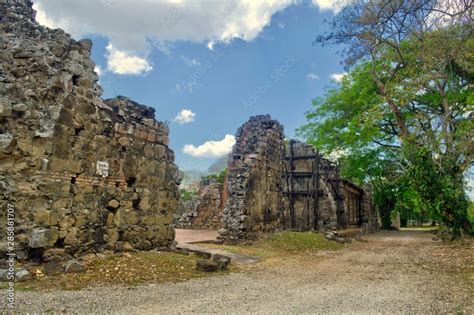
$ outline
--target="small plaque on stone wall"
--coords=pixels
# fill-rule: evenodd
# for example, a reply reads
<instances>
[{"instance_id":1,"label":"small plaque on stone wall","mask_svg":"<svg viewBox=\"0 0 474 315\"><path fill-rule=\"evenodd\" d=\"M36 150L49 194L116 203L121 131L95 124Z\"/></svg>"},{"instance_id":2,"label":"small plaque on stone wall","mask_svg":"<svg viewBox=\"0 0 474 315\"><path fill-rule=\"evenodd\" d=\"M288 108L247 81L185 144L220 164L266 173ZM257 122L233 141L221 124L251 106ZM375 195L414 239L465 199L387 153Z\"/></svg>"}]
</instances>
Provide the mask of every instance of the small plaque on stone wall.
<instances>
[{"instance_id":1,"label":"small plaque on stone wall","mask_svg":"<svg viewBox=\"0 0 474 315\"><path fill-rule=\"evenodd\" d=\"M97 161L96 166L96 173L101 176L104 177L108 177L109 165L107 161Z\"/></svg>"}]
</instances>

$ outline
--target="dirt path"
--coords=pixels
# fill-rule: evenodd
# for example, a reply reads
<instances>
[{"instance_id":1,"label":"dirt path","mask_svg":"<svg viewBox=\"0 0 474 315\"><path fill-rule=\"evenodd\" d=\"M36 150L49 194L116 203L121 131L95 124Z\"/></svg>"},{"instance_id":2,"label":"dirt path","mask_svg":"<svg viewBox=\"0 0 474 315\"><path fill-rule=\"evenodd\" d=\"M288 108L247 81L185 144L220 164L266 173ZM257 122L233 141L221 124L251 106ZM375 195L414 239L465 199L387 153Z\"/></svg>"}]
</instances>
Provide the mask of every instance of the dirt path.
<instances>
[{"instance_id":1,"label":"dirt path","mask_svg":"<svg viewBox=\"0 0 474 315\"><path fill-rule=\"evenodd\" d=\"M466 314L474 314L474 305L472 300L473 286L464 277L458 278L457 266L470 259L472 265L473 247L457 249L432 241L429 233L405 231L401 232L384 232L366 237L369 242L354 242L341 251L330 253L321 253L321 258L315 258L314 262L287 265L224 276L198 279L176 284L153 284L132 289L98 288L73 292L60 292L42 293L26 292L19 294L19 311L60 311L84 313L88 312L132 314L181 313L245 313L249 312L270 313L351 313L365 314L386 313L455 313L461 310Z\"/></svg>"}]
</instances>

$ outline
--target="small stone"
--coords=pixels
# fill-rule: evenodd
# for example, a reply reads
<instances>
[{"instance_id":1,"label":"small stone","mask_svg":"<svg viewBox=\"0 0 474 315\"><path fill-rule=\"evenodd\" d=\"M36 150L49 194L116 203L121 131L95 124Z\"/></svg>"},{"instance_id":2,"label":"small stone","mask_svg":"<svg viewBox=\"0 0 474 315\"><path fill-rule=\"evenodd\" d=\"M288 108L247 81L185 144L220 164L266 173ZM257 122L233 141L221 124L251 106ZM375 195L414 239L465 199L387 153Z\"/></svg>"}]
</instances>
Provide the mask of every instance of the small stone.
<instances>
[{"instance_id":1,"label":"small stone","mask_svg":"<svg viewBox=\"0 0 474 315\"><path fill-rule=\"evenodd\" d=\"M0 99L0 117L8 117L12 115L12 108L11 101L8 99L4 97L3 97L1 98Z\"/></svg>"},{"instance_id":2,"label":"small stone","mask_svg":"<svg viewBox=\"0 0 474 315\"><path fill-rule=\"evenodd\" d=\"M218 266L219 270L226 270L230 264L231 260L231 258L227 256L219 254L213 254L212 257L212 261L216 262Z\"/></svg>"},{"instance_id":3,"label":"small stone","mask_svg":"<svg viewBox=\"0 0 474 315\"><path fill-rule=\"evenodd\" d=\"M120 205L119 201L118 201L114 199L110 200L108 203L108 207L115 209L117 209Z\"/></svg>"},{"instance_id":4,"label":"small stone","mask_svg":"<svg viewBox=\"0 0 474 315\"><path fill-rule=\"evenodd\" d=\"M8 148L13 141L13 136L11 134L5 133L7 134L0 134L0 149L4 149Z\"/></svg>"},{"instance_id":5,"label":"small stone","mask_svg":"<svg viewBox=\"0 0 474 315\"><path fill-rule=\"evenodd\" d=\"M16 271L15 276L16 280L19 282L27 281L32 279L32 277L28 270L24 269L20 269Z\"/></svg>"},{"instance_id":6,"label":"small stone","mask_svg":"<svg viewBox=\"0 0 474 315\"><path fill-rule=\"evenodd\" d=\"M128 138L126 137L121 137L118 141L120 145L126 147L130 145L130 142Z\"/></svg>"},{"instance_id":7,"label":"small stone","mask_svg":"<svg viewBox=\"0 0 474 315\"><path fill-rule=\"evenodd\" d=\"M71 260L67 262L65 266L65 272L68 273L77 273L84 272L85 270L85 268L83 264L76 260Z\"/></svg>"},{"instance_id":8,"label":"small stone","mask_svg":"<svg viewBox=\"0 0 474 315\"><path fill-rule=\"evenodd\" d=\"M229 231L226 229L223 228L218 230L219 235L224 236L225 236L229 235Z\"/></svg>"},{"instance_id":9,"label":"small stone","mask_svg":"<svg viewBox=\"0 0 474 315\"><path fill-rule=\"evenodd\" d=\"M36 228L31 231L29 242L28 245L32 248L39 248L50 247L54 245L58 237L58 232L56 227L56 229L42 228Z\"/></svg>"},{"instance_id":10,"label":"small stone","mask_svg":"<svg viewBox=\"0 0 474 315\"><path fill-rule=\"evenodd\" d=\"M345 243L345 239L340 237L336 237L335 240L337 243L344 244Z\"/></svg>"},{"instance_id":11,"label":"small stone","mask_svg":"<svg viewBox=\"0 0 474 315\"><path fill-rule=\"evenodd\" d=\"M44 267L44 273L45 271L46 275L51 276L57 274L58 274L64 271L64 269L60 262L56 260L55 260L48 262Z\"/></svg>"},{"instance_id":12,"label":"small stone","mask_svg":"<svg viewBox=\"0 0 474 315\"><path fill-rule=\"evenodd\" d=\"M123 245L123 251L126 252L130 252L134 251L134 247L128 242L125 242Z\"/></svg>"},{"instance_id":13,"label":"small stone","mask_svg":"<svg viewBox=\"0 0 474 315\"><path fill-rule=\"evenodd\" d=\"M213 272L218 270L219 268L218 264L215 262L211 260L206 260L202 259L197 261L196 266L198 270L206 272Z\"/></svg>"},{"instance_id":14,"label":"small stone","mask_svg":"<svg viewBox=\"0 0 474 315\"><path fill-rule=\"evenodd\" d=\"M0 281L4 281L8 280L7 278L8 274L8 270L6 269L0 269Z\"/></svg>"},{"instance_id":15,"label":"small stone","mask_svg":"<svg viewBox=\"0 0 474 315\"><path fill-rule=\"evenodd\" d=\"M330 240L334 240L335 238L335 236L333 232L330 232L326 234L326 239Z\"/></svg>"},{"instance_id":16,"label":"small stone","mask_svg":"<svg viewBox=\"0 0 474 315\"><path fill-rule=\"evenodd\" d=\"M28 106L26 104L22 103L18 103L18 104L13 105L12 109L14 110L12 111L19 112L26 112L24 111L28 110Z\"/></svg>"}]
</instances>

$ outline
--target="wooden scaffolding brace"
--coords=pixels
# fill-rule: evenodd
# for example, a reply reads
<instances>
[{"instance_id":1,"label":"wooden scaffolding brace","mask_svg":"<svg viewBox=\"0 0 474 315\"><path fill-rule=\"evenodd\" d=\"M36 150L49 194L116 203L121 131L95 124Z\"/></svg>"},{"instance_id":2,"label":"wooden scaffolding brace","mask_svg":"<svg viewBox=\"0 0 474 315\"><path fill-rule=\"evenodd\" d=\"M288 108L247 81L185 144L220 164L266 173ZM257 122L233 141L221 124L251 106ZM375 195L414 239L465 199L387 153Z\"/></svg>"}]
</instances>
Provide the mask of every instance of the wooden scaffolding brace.
<instances>
[{"instance_id":1,"label":"wooden scaffolding brace","mask_svg":"<svg viewBox=\"0 0 474 315\"><path fill-rule=\"evenodd\" d=\"M317 231L318 225L319 201L320 164L321 159L318 152L313 155L303 155L301 156L295 155L293 147L294 141L290 139L289 146L289 155L285 156L285 159L289 161L287 167L285 162L285 171L284 178L285 176L287 190L283 192L288 196L289 202L290 229L296 229L295 200L297 196L301 196L305 197L305 204L308 215L307 222L307 226ZM310 160L312 169L306 172L300 171L298 172L294 170L294 160ZM306 190L296 190L294 183L295 178L310 177L310 181L306 184ZM313 215L313 225L311 226L311 221L309 217L310 211L309 204L313 205L312 213ZM285 229L286 227L286 222L284 219Z\"/></svg>"}]
</instances>

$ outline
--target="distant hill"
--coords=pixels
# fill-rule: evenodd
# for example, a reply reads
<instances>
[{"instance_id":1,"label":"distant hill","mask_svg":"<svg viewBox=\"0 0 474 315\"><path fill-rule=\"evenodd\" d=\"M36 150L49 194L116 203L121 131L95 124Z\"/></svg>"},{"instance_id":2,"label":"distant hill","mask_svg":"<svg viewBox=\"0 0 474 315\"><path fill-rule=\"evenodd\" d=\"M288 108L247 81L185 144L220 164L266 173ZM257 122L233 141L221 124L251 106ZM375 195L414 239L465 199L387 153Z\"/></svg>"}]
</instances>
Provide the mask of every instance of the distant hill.
<instances>
[{"instance_id":1,"label":"distant hill","mask_svg":"<svg viewBox=\"0 0 474 315\"><path fill-rule=\"evenodd\" d=\"M182 182L180 186L181 189L193 190L197 190L199 186L199 183L202 177L212 174L216 174L220 172L227 167L227 162L230 155L227 155L220 158L216 159L206 171L194 170L183 170L184 176Z\"/></svg>"},{"instance_id":2,"label":"distant hill","mask_svg":"<svg viewBox=\"0 0 474 315\"><path fill-rule=\"evenodd\" d=\"M197 190L200 181L203 176L207 175L207 172L196 170L186 170L182 172L185 174L181 183L180 188L184 189Z\"/></svg>"},{"instance_id":3,"label":"distant hill","mask_svg":"<svg viewBox=\"0 0 474 315\"><path fill-rule=\"evenodd\" d=\"M208 169L208 173L211 174L218 173L222 171L223 169L227 167L227 162L229 158L229 155L227 155L217 159Z\"/></svg>"}]
</instances>

